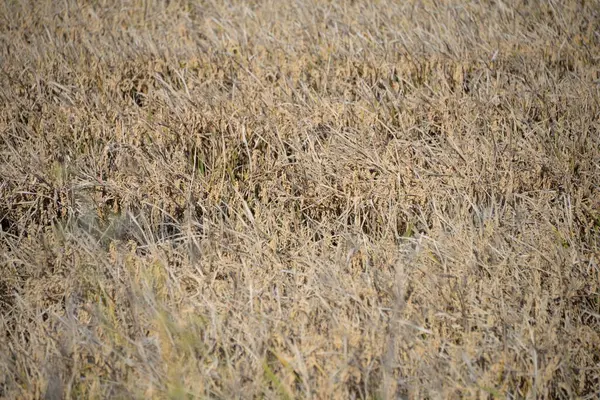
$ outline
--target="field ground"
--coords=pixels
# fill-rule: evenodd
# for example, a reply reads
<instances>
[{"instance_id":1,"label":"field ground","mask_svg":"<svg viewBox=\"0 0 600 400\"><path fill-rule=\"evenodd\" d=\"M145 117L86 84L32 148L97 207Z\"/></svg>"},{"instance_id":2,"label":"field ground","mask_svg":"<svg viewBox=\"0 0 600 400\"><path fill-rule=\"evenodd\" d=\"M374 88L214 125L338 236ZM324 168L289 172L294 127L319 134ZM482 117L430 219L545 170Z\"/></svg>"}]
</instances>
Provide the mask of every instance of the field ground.
<instances>
[{"instance_id":1,"label":"field ground","mask_svg":"<svg viewBox=\"0 0 600 400\"><path fill-rule=\"evenodd\" d=\"M88 1L4 0L0 12L0 398L182 398L443 399L598 398L600 388L600 3L593 1L316 1Z\"/></svg>"}]
</instances>

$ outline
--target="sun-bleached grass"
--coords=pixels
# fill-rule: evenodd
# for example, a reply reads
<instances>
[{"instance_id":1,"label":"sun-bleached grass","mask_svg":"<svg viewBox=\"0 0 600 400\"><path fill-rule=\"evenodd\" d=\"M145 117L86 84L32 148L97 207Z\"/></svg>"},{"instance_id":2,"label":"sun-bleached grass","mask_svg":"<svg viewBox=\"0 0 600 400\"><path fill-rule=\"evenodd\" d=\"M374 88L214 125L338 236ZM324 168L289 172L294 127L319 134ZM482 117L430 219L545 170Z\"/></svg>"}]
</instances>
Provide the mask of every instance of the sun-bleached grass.
<instances>
[{"instance_id":1,"label":"sun-bleached grass","mask_svg":"<svg viewBox=\"0 0 600 400\"><path fill-rule=\"evenodd\" d=\"M9 398L549 398L595 398L600 392L600 8L595 2L509 1L488 2L280 1L36 1L12 0L0 4L0 397Z\"/></svg>"}]
</instances>

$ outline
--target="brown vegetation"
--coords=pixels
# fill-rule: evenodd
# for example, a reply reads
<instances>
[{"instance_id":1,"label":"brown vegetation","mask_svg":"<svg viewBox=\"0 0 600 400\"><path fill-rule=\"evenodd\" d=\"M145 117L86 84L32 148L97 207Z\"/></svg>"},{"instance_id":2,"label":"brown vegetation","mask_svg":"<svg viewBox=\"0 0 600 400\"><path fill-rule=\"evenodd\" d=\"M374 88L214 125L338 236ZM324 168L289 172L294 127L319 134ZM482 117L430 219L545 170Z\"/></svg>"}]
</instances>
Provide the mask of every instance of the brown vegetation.
<instances>
[{"instance_id":1,"label":"brown vegetation","mask_svg":"<svg viewBox=\"0 0 600 400\"><path fill-rule=\"evenodd\" d=\"M6 0L0 6L0 397L11 398L500 398L592 398L600 392L600 7L595 1L292 1L42 1Z\"/></svg>"}]
</instances>

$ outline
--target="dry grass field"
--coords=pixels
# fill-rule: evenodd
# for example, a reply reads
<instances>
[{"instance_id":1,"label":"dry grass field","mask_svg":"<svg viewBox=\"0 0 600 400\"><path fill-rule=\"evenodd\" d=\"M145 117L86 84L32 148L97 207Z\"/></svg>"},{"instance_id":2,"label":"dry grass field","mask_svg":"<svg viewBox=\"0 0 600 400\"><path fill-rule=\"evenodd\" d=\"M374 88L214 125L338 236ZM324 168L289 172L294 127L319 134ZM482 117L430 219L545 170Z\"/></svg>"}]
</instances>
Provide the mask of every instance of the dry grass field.
<instances>
[{"instance_id":1,"label":"dry grass field","mask_svg":"<svg viewBox=\"0 0 600 400\"><path fill-rule=\"evenodd\" d=\"M518 0L298 1L135 0L53 1L2 0L0 10L0 397L11 399L111 398L228 399L536 399L597 398L600 393L600 3L593 1Z\"/></svg>"}]
</instances>

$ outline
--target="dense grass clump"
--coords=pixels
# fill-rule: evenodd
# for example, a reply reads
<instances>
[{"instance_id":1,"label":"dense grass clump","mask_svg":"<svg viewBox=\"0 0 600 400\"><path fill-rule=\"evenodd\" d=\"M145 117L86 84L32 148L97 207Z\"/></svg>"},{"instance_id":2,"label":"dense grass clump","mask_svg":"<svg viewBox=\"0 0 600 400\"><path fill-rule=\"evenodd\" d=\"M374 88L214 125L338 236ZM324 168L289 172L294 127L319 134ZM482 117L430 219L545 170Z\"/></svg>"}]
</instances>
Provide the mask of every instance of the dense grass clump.
<instances>
[{"instance_id":1,"label":"dense grass clump","mask_svg":"<svg viewBox=\"0 0 600 400\"><path fill-rule=\"evenodd\" d=\"M593 1L245 1L41 1L6 0L0 6L0 398L310 398L317 399L450 398L597 398L600 390L600 5Z\"/></svg>"}]
</instances>

